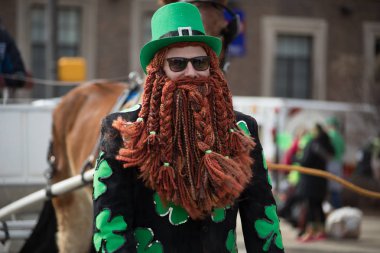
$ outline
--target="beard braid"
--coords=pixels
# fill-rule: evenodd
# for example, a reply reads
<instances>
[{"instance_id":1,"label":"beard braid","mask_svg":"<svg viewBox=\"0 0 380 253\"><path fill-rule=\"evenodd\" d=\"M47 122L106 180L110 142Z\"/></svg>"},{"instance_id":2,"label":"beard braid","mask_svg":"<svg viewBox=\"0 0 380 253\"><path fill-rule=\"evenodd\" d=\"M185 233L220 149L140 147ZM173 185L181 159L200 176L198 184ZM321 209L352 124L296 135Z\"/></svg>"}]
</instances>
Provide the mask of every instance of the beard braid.
<instances>
[{"instance_id":1,"label":"beard braid","mask_svg":"<svg viewBox=\"0 0 380 253\"><path fill-rule=\"evenodd\" d=\"M242 132L236 124L232 103L232 98L225 79L218 66L218 59L211 49L201 44L211 58L210 77L204 78L189 78L173 81L167 78L160 67L166 51L158 53L148 68L148 76L145 84L142 107L136 122L126 122L121 117L112 124L120 133L124 141L124 146L119 150L119 154L116 159L122 161L125 168L138 166L140 170L140 176L146 185L157 192L164 202L170 201L185 208L192 219L200 219L212 213L213 209L232 205L234 201L241 193L249 182L252 176L250 151L254 148L255 144L253 140ZM184 42L184 46L190 45Z\"/></svg>"}]
</instances>

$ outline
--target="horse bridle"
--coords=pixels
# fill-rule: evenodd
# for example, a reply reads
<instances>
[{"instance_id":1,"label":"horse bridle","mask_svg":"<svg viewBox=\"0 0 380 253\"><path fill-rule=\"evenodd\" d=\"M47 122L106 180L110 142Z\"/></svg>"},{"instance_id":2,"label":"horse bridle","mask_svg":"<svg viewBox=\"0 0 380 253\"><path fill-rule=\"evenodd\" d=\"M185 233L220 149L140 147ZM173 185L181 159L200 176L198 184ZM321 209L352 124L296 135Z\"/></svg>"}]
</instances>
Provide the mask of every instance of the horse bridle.
<instances>
[{"instance_id":1,"label":"horse bridle","mask_svg":"<svg viewBox=\"0 0 380 253\"><path fill-rule=\"evenodd\" d=\"M227 26L221 30L220 34L224 37L225 44L227 45L226 47L232 42L234 38L236 38L239 33L240 29L240 16L232 10L225 5L215 1L205 0L191 0L187 1L184 2L186 2L194 4L195 3L204 3L209 4L215 7L216 8L224 10L232 17L231 21L230 19Z\"/></svg>"},{"instance_id":2,"label":"horse bridle","mask_svg":"<svg viewBox=\"0 0 380 253\"><path fill-rule=\"evenodd\" d=\"M220 3L215 1L205 0L184 0L184 2L187 2L193 4L199 3L203 4L207 4L211 5L216 8L219 9L226 11L232 18L233 19L229 20L227 26L221 30L219 35L221 35L222 36L224 40L223 45L223 51L226 52L230 43L236 38L240 31L240 16L238 15L232 10L223 4ZM220 58L220 65L224 72L226 72L229 65L226 61L226 55L224 55L224 56Z\"/></svg>"}]
</instances>

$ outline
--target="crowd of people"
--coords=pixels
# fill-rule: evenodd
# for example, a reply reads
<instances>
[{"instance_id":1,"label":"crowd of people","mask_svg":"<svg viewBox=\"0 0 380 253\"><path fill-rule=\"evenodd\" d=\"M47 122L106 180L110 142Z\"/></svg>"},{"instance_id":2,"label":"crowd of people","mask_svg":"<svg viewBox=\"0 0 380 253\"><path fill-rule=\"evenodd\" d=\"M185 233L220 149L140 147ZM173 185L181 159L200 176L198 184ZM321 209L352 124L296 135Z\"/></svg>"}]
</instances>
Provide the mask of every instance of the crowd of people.
<instances>
[{"instance_id":1,"label":"crowd of people","mask_svg":"<svg viewBox=\"0 0 380 253\"><path fill-rule=\"evenodd\" d=\"M333 180L328 180L324 178L300 173L296 171L292 171L286 177L286 184L285 198L279 206L279 216L284 218L289 221L292 225L298 229L298 240L302 242L308 242L323 239L327 236L325 229L326 216L333 211L341 208L345 206L342 196L343 186L339 183ZM343 127L341 121L336 117L328 117L325 122L320 123L316 123L312 129L306 129L301 126L296 131L291 145L284 154L282 163L286 164L295 165L311 168L328 172L340 178L345 178L344 167L344 157L346 149L346 145L342 132ZM379 152L380 134L369 141L363 148L358 151L357 163L355 168L351 172L351 178L358 176L366 178L367 182L374 180L378 180L380 169L379 163L380 159Z\"/></svg>"},{"instance_id":2,"label":"crowd of people","mask_svg":"<svg viewBox=\"0 0 380 253\"><path fill-rule=\"evenodd\" d=\"M294 225L299 228L299 240L304 242L308 241L321 239L325 238L324 228L325 216L322 206L322 204L328 192L328 184L327 179L305 174L298 174L298 172L292 172L289 176L292 187L288 194L286 202L279 211L280 216L284 217L292 221ZM316 124L310 131L306 131L306 129L300 128L292 145L285 155L284 163L287 163L320 170L327 170L328 165L334 156L335 151L328 133L321 124ZM296 206L301 207L297 219L292 218L292 211Z\"/></svg>"}]
</instances>

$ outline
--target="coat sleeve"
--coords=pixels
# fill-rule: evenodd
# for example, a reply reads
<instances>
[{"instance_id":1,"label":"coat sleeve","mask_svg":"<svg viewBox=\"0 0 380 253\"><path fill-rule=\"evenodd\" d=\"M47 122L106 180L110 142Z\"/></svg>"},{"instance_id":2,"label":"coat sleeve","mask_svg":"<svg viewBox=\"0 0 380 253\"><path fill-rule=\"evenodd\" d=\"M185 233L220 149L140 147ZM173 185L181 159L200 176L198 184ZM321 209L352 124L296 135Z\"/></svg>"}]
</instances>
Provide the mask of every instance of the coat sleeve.
<instances>
[{"instance_id":1,"label":"coat sleeve","mask_svg":"<svg viewBox=\"0 0 380 253\"><path fill-rule=\"evenodd\" d=\"M96 252L118 252L116 253L136 252L136 243L134 237L132 225L134 220L133 187L135 175L135 169L124 169L121 163L115 159L115 153L122 142L120 136L116 130L112 128L112 121L121 114L107 116L103 121L102 125L101 150L96 166L94 175L93 188L94 218L93 225L93 241Z\"/></svg>"},{"instance_id":2,"label":"coat sleeve","mask_svg":"<svg viewBox=\"0 0 380 253\"><path fill-rule=\"evenodd\" d=\"M244 115L243 119L248 127L250 134L254 139L256 145L254 149L251 153L251 156L254 160L252 167L253 176L250 183L242 194L239 203L239 209L242 225L244 238L246 249L248 253L261 252L269 252L271 253L284 252L280 227L275 200L273 196L271 182L259 137L257 124L255 119L246 115Z\"/></svg>"}]
</instances>

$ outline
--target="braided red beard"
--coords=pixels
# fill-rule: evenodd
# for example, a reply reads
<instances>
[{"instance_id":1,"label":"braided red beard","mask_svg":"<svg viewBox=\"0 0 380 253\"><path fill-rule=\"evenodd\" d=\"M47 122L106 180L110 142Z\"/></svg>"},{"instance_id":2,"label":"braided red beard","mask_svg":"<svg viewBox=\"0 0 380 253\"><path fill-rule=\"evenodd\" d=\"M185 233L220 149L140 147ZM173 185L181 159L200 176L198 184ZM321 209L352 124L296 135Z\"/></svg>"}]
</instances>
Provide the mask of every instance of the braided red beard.
<instances>
[{"instance_id":1,"label":"braided red beard","mask_svg":"<svg viewBox=\"0 0 380 253\"><path fill-rule=\"evenodd\" d=\"M230 96L226 96L226 91L220 83L225 81L212 78L190 78L173 81L163 77L161 82L154 82L153 92L149 104L143 106L149 106L149 113L145 115L140 115L145 121L127 124L120 119L114 125L126 141L117 159L124 162L124 167L140 166L140 176L147 186L157 191L163 201L170 201L183 207L193 219L198 219L211 214L214 208L224 207L233 204L234 200L239 196L252 176L251 168L252 160L248 154L254 145L253 140L243 134L237 127L234 118ZM155 100L160 103L151 103ZM161 98L156 97L159 93Z\"/></svg>"}]
</instances>

